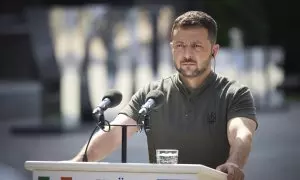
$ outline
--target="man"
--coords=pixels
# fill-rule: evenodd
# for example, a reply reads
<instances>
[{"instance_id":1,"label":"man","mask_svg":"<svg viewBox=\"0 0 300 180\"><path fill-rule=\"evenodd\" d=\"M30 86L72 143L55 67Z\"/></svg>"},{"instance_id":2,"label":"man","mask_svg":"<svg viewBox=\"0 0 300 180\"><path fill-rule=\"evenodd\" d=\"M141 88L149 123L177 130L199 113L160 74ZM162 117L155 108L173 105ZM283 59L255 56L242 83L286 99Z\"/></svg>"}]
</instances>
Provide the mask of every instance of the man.
<instances>
[{"instance_id":1,"label":"man","mask_svg":"<svg viewBox=\"0 0 300 180\"><path fill-rule=\"evenodd\" d=\"M204 12L198 11L190 11L183 14L176 19L173 25L171 36L171 47L175 66L178 72L166 78L162 78L161 80L149 83L135 93L129 103L119 114L111 124L135 124L138 120L138 112L145 101L146 95L152 90L159 89L165 94L165 101L162 107L150 113L151 125L151 130L146 133L147 137L150 163L155 163L155 149L179 149L179 163L198 164L202 164L219 170L228 173L228 179L243 179L244 175L242 170L250 153L253 135L257 127L256 115L253 98L248 88L226 78L216 74L211 68L211 64L219 49L219 45L216 44L217 34L217 25L214 19ZM91 141L88 150L88 159L94 161L102 159L120 145L121 141L121 128L116 127L112 127L111 131L107 133L101 131L97 133ZM128 127L128 138L139 130L138 127ZM76 161L81 161L85 146L82 150L73 160Z\"/></svg>"}]
</instances>

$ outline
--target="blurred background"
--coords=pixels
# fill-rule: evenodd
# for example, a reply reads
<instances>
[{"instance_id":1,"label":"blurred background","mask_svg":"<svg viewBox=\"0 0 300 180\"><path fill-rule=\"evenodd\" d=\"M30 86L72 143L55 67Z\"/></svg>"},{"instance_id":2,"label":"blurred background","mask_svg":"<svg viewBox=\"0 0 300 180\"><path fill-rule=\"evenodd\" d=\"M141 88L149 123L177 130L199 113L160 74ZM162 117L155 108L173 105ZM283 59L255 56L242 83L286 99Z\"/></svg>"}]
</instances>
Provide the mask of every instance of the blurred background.
<instances>
[{"instance_id":1,"label":"blurred background","mask_svg":"<svg viewBox=\"0 0 300 180\"><path fill-rule=\"evenodd\" d=\"M221 49L216 58L216 72L237 80L249 86L255 98L258 113L259 127L256 133L252 150L245 171L247 180L269 179L276 180L294 180L299 179L300 144L299 139L300 111L300 76L298 56L299 29L296 1L238 0L190 0L180 1L162 0L158 1L140 0L82 1L63 1L53 4L48 1L31 1L30 5L21 1L4 1L0 3L0 156L0 180L31 180L31 172L24 169L24 162L28 160L43 161L67 160L75 156L87 140L95 125L91 112L101 100L104 93L111 89L117 89L123 93L123 102L114 109L107 109L105 117L111 122L119 110L128 102L132 94L146 83L170 74L174 72L169 43L170 30L175 17L189 10L203 10L215 18L219 26L218 39ZM146 139L144 133L138 133L128 141L128 162L148 162ZM104 160L108 162L121 162L121 149L119 148Z\"/></svg>"}]
</instances>

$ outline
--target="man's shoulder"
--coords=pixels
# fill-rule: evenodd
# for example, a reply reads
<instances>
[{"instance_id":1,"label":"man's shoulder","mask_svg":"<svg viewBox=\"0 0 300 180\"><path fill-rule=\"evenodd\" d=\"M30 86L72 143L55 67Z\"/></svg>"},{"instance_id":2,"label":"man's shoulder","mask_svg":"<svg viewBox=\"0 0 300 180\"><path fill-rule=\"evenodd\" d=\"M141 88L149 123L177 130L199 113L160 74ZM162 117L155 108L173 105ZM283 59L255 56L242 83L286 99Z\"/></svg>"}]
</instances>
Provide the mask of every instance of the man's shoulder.
<instances>
[{"instance_id":1,"label":"man's shoulder","mask_svg":"<svg viewBox=\"0 0 300 180\"><path fill-rule=\"evenodd\" d=\"M226 93L227 94L232 94L236 93L236 92L241 90L246 91L250 91L249 87L245 84L242 83L236 79L234 79L230 77L220 74L217 74L216 87L218 89Z\"/></svg>"},{"instance_id":2,"label":"man's shoulder","mask_svg":"<svg viewBox=\"0 0 300 180\"><path fill-rule=\"evenodd\" d=\"M150 92L152 90L158 90L156 89L163 91L166 89L168 89L173 85L173 81L176 75L177 74L171 74L166 76L165 76L158 79L155 79L145 83L145 85L140 88L139 91L142 91L146 93Z\"/></svg>"}]
</instances>

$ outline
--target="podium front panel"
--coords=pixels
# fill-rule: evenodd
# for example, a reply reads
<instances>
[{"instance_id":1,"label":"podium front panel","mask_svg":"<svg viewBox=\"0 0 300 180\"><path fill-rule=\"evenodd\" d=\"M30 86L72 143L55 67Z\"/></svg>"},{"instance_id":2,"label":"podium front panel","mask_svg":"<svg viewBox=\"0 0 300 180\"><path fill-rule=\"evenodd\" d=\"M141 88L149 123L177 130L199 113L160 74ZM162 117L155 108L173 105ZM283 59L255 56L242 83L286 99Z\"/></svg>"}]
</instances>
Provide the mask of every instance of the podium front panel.
<instances>
[{"instance_id":1,"label":"podium front panel","mask_svg":"<svg viewBox=\"0 0 300 180\"><path fill-rule=\"evenodd\" d=\"M202 165L174 164L164 164L166 165L158 164L128 163L110 163L84 162L86 163L78 162L72 162L30 161L25 161L25 169L32 171L33 175L33 180L226 180L227 178L226 174Z\"/></svg>"},{"instance_id":2,"label":"podium front panel","mask_svg":"<svg viewBox=\"0 0 300 180\"><path fill-rule=\"evenodd\" d=\"M134 173L112 172L83 172L61 171L41 171L39 172L34 172L33 175L33 180L199 180L199 178L194 174L177 174L171 173L173 174L167 173Z\"/></svg>"}]
</instances>

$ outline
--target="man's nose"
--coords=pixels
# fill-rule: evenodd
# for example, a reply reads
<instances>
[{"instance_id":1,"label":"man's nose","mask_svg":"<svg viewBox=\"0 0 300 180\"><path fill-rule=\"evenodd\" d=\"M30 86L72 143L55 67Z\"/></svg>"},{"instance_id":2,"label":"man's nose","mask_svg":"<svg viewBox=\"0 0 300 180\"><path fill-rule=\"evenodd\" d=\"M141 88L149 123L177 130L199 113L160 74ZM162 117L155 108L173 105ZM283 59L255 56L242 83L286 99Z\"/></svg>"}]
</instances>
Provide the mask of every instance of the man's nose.
<instances>
[{"instance_id":1,"label":"man's nose","mask_svg":"<svg viewBox=\"0 0 300 180\"><path fill-rule=\"evenodd\" d=\"M184 57L188 59L192 57L192 50L190 46L186 46L184 50Z\"/></svg>"}]
</instances>

